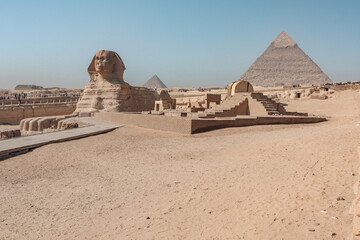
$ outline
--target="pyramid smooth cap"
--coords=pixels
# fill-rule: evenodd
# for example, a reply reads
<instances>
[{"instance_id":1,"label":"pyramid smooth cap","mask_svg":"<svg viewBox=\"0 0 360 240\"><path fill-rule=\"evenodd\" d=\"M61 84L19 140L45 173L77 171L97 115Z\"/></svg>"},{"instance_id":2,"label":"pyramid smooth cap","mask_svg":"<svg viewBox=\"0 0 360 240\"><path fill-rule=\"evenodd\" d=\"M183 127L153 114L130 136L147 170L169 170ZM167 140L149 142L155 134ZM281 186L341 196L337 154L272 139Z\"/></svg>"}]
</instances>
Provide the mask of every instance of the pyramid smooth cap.
<instances>
[{"instance_id":1,"label":"pyramid smooth cap","mask_svg":"<svg viewBox=\"0 0 360 240\"><path fill-rule=\"evenodd\" d=\"M280 48L293 47L297 45L297 43L284 31L283 31L275 38L276 39L272 42L275 47Z\"/></svg>"}]
</instances>

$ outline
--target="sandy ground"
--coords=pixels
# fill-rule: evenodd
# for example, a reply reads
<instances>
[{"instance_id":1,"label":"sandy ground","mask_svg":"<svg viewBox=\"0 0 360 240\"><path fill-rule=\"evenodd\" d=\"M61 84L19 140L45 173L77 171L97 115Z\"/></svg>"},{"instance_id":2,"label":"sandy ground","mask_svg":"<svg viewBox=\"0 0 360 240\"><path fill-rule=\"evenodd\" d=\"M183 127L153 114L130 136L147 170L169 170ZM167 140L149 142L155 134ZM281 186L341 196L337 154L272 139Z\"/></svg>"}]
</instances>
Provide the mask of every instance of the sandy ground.
<instances>
[{"instance_id":1,"label":"sandy ground","mask_svg":"<svg viewBox=\"0 0 360 240\"><path fill-rule=\"evenodd\" d=\"M288 102L288 109L332 116L329 121L317 124L259 126L224 129L190 136L126 126L109 133L69 142L49 145L36 149L32 152L9 159L0 162L0 239L243 239L344 239L350 235L352 214L348 214L353 197L353 187L358 174L357 148L359 144L360 118L360 94L354 91L338 92L334 98L326 100L297 100Z\"/></svg>"},{"instance_id":2,"label":"sandy ground","mask_svg":"<svg viewBox=\"0 0 360 240\"><path fill-rule=\"evenodd\" d=\"M0 124L0 130L6 130L19 129L19 125L15 125L14 123L14 125L6 124L7 125L3 124Z\"/></svg>"}]
</instances>

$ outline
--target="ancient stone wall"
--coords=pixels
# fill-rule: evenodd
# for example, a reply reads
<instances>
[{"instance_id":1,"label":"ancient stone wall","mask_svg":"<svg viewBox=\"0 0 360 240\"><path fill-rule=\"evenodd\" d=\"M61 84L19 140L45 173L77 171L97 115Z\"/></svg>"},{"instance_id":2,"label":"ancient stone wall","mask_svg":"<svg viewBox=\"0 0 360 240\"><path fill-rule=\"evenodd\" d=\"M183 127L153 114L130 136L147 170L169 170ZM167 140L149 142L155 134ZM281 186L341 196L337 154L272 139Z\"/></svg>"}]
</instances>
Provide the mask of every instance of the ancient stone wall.
<instances>
[{"instance_id":1,"label":"ancient stone wall","mask_svg":"<svg viewBox=\"0 0 360 240\"><path fill-rule=\"evenodd\" d=\"M14 105L0 106L0 124L9 123L13 124L17 124L23 119L33 117L52 116L61 115L65 115L73 113L76 108L76 101L71 103L58 103L46 104L20 105Z\"/></svg>"},{"instance_id":2,"label":"ancient stone wall","mask_svg":"<svg viewBox=\"0 0 360 240\"><path fill-rule=\"evenodd\" d=\"M155 91L152 90L144 87L133 87L132 85L131 89L131 93L132 101L130 98L132 104L129 110L130 111L138 112L145 111L153 110L156 98L155 100Z\"/></svg>"},{"instance_id":3,"label":"ancient stone wall","mask_svg":"<svg viewBox=\"0 0 360 240\"><path fill-rule=\"evenodd\" d=\"M0 107L3 106L12 105L16 105L23 104L21 105L28 104L43 104L62 103L70 103L74 102L76 103L78 101L79 97L48 97L44 98L28 98L19 100L15 99L6 99L0 100Z\"/></svg>"},{"instance_id":4,"label":"ancient stone wall","mask_svg":"<svg viewBox=\"0 0 360 240\"><path fill-rule=\"evenodd\" d=\"M95 112L95 120L118 124L127 124L142 127L174 132L185 134L191 134L191 127L193 119L185 117L172 117L155 115L135 114L131 113L115 112Z\"/></svg>"},{"instance_id":5,"label":"ancient stone wall","mask_svg":"<svg viewBox=\"0 0 360 240\"><path fill-rule=\"evenodd\" d=\"M237 127L257 125L280 124L291 124L312 123L316 123L326 121L326 118L310 117L305 117L291 116L279 117L269 116L239 117L235 119L212 119L206 118L206 119L182 117L176 117L156 115L140 114L116 112L95 112L95 120L118 124L127 124L147 128L169 131L185 134L191 134L196 133L229 127Z\"/></svg>"}]
</instances>

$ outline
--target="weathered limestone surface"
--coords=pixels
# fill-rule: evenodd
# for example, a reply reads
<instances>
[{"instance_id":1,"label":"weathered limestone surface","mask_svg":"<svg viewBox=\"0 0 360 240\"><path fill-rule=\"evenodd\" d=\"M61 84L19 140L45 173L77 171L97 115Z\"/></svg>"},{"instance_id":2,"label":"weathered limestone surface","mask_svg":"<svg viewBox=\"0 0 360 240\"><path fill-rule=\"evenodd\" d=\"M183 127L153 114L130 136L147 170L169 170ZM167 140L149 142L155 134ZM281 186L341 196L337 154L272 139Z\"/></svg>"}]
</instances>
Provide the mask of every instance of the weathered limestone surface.
<instances>
[{"instance_id":1,"label":"weathered limestone surface","mask_svg":"<svg viewBox=\"0 0 360 240\"><path fill-rule=\"evenodd\" d=\"M278 124L288 124L311 123L326 121L326 118L310 117L286 116L255 116L251 117L247 116L239 116L234 119L213 119L205 118L207 119L182 117L174 117L158 115L144 114L131 114L115 112L99 112L95 114L95 120L117 124L127 124L142 127L162 130L176 132L186 134L191 134L229 127L237 127L257 125Z\"/></svg>"},{"instance_id":2,"label":"weathered limestone surface","mask_svg":"<svg viewBox=\"0 0 360 240\"><path fill-rule=\"evenodd\" d=\"M20 130L23 131L43 131L46 129L50 128L59 130L63 130L78 127L78 125L74 117L77 115L65 115L63 116L45 117L41 117L29 118L21 120L20 125Z\"/></svg>"},{"instance_id":3,"label":"weathered limestone surface","mask_svg":"<svg viewBox=\"0 0 360 240\"><path fill-rule=\"evenodd\" d=\"M159 98L162 99L170 99L171 97L168 91L164 90L161 90L159 94Z\"/></svg>"},{"instance_id":4,"label":"weathered limestone surface","mask_svg":"<svg viewBox=\"0 0 360 240\"><path fill-rule=\"evenodd\" d=\"M162 111L170 109L176 109L176 99L170 99L172 98L167 99L165 98L161 98L161 100L155 101L155 104L154 111Z\"/></svg>"},{"instance_id":5,"label":"weathered limestone surface","mask_svg":"<svg viewBox=\"0 0 360 240\"><path fill-rule=\"evenodd\" d=\"M70 119L66 119L59 121L57 128L59 130L65 130L69 129L78 128L79 126L76 120L77 119L71 118Z\"/></svg>"},{"instance_id":6,"label":"weathered limestone surface","mask_svg":"<svg viewBox=\"0 0 360 240\"><path fill-rule=\"evenodd\" d=\"M277 37L266 50L250 67L240 78L239 80L247 81L256 86L272 87L275 86L290 86L299 84L302 85L321 85L331 81L327 75L319 68L317 64L312 61L310 57L303 52L298 46L294 40L283 31Z\"/></svg>"},{"instance_id":7,"label":"weathered limestone surface","mask_svg":"<svg viewBox=\"0 0 360 240\"><path fill-rule=\"evenodd\" d=\"M311 99L315 99L324 100L328 98L328 96L324 94L312 94L311 97Z\"/></svg>"},{"instance_id":8,"label":"weathered limestone surface","mask_svg":"<svg viewBox=\"0 0 360 240\"><path fill-rule=\"evenodd\" d=\"M97 52L88 68L88 72L90 76L90 81L85 88L84 93L77 105L75 112L80 113L91 113L100 111L117 112L138 112L152 110L157 99L157 95L154 90L141 87L134 87L123 81L123 74L125 69L125 65L117 53L110 51L100 50L102 51Z\"/></svg>"},{"instance_id":9,"label":"weathered limestone surface","mask_svg":"<svg viewBox=\"0 0 360 240\"><path fill-rule=\"evenodd\" d=\"M254 88L253 87L249 82L241 80L242 81L236 81L232 83L228 86L227 95L228 97L234 95L235 93L246 92L254 92Z\"/></svg>"},{"instance_id":10,"label":"weathered limestone surface","mask_svg":"<svg viewBox=\"0 0 360 240\"><path fill-rule=\"evenodd\" d=\"M76 103L57 103L55 104L47 104L29 105L7 106L0 108L0 123L19 123L23 119L33 117L53 116L58 115L64 115L71 114L76 108Z\"/></svg>"},{"instance_id":11,"label":"weathered limestone surface","mask_svg":"<svg viewBox=\"0 0 360 240\"><path fill-rule=\"evenodd\" d=\"M284 90L262 91L264 94L272 98L283 99L314 99L319 99L323 100L334 97L335 90L324 87L301 87L297 88L294 88L286 90Z\"/></svg>"},{"instance_id":12,"label":"weathered limestone surface","mask_svg":"<svg viewBox=\"0 0 360 240\"><path fill-rule=\"evenodd\" d=\"M12 129L10 130L4 130L0 131L0 139L6 139L10 138L19 137L21 136L21 134L20 130L16 129Z\"/></svg>"},{"instance_id":13,"label":"weathered limestone surface","mask_svg":"<svg viewBox=\"0 0 360 240\"><path fill-rule=\"evenodd\" d=\"M167 88L167 86L161 81L159 77L156 74L148 80L144 85L143 83L143 87L152 88Z\"/></svg>"}]
</instances>

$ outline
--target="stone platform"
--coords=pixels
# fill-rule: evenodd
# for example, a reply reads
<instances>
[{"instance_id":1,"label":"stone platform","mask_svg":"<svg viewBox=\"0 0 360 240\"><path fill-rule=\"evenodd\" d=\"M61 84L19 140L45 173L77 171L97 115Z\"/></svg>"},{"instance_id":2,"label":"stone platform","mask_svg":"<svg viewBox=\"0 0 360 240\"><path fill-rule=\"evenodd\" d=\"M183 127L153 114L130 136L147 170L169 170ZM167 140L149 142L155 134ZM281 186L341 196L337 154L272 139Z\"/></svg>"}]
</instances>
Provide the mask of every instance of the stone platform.
<instances>
[{"instance_id":1,"label":"stone platform","mask_svg":"<svg viewBox=\"0 0 360 240\"><path fill-rule=\"evenodd\" d=\"M281 124L293 124L316 123L326 121L326 118L316 117L294 116L283 115L277 116L250 116L244 115L235 117L223 118L207 118L207 119L183 117L175 117L156 115L133 113L107 112L95 113L95 120L107 122L115 124L124 124L133 125L141 127L175 132L185 134L193 134L222 128L233 127L237 127L258 125Z\"/></svg>"},{"instance_id":2,"label":"stone platform","mask_svg":"<svg viewBox=\"0 0 360 240\"><path fill-rule=\"evenodd\" d=\"M0 160L20 154L41 146L48 144L66 141L77 139L108 132L122 126L118 125L101 122L96 121L90 118L81 118L81 121L91 124L91 126L89 126L54 132L34 135L15 138L0 141Z\"/></svg>"}]
</instances>

